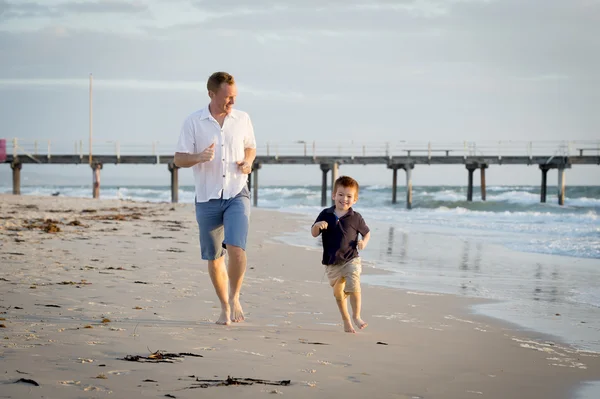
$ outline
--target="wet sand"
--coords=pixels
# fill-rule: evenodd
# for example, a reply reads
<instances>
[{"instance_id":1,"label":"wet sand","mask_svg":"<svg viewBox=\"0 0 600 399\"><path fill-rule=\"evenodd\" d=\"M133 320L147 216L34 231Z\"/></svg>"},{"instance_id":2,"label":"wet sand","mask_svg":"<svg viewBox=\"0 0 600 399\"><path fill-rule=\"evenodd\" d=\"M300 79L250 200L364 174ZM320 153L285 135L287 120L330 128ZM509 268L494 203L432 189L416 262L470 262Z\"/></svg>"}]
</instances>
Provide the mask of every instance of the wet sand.
<instances>
[{"instance_id":1,"label":"wet sand","mask_svg":"<svg viewBox=\"0 0 600 399\"><path fill-rule=\"evenodd\" d=\"M596 354L577 351L564 344L546 341L493 319L471 314L467 309L477 301L450 295L432 294L363 285L363 318L370 326L356 334L344 334L338 310L323 273L319 253L281 243L274 238L283 232L304 229L310 234L304 218L253 208L246 277L242 297L247 322L223 327L214 324L220 310L204 264L200 259L193 207L189 204L153 204L106 200L0 195L0 397L12 398L147 397L256 397L279 393L287 397L333 397L460 398L569 398L581 381L599 379L600 357ZM277 385L215 386L229 377L260 379ZM149 362L121 360L128 356L150 357ZM174 358L160 359L159 353L185 354Z\"/></svg>"}]
</instances>

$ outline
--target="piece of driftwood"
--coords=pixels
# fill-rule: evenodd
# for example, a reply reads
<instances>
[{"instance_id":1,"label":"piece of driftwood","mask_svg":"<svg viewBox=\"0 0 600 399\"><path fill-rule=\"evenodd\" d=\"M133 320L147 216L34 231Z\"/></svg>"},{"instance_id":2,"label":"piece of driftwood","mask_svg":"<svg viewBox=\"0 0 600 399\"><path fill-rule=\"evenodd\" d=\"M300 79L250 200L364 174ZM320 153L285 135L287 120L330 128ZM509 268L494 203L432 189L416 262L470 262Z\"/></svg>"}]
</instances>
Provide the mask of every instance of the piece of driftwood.
<instances>
[{"instance_id":1,"label":"piece of driftwood","mask_svg":"<svg viewBox=\"0 0 600 399\"><path fill-rule=\"evenodd\" d=\"M330 344L319 342L314 342L308 341L304 339L299 339L299 342L303 344L316 345L328 345Z\"/></svg>"},{"instance_id":2,"label":"piece of driftwood","mask_svg":"<svg viewBox=\"0 0 600 399\"><path fill-rule=\"evenodd\" d=\"M193 357L204 357L200 354L188 353L185 352L181 353L165 353L157 351L148 356L132 355L127 355L123 358L119 360L138 362L161 363L172 363L176 360L179 360L186 356Z\"/></svg>"},{"instance_id":3,"label":"piece of driftwood","mask_svg":"<svg viewBox=\"0 0 600 399\"><path fill-rule=\"evenodd\" d=\"M36 386L41 386L37 382L31 379L21 378L18 380L14 382L17 383L25 383L30 384Z\"/></svg>"},{"instance_id":4,"label":"piece of driftwood","mask_svg":"<svg viewBox=\"0 0 600 399\"><path fill-rule=\"evenodd\" d=\"M228 375L227 379L222 380L218 379L200 379L196 377L195 383L197 383L185 389L207 388L211 387L226 386L247 386L257 384L280 386L288 386L291 384L291 380L287 380L275 381L259 379L249 378L235 378Z\"/></svg>"}]
</instances>

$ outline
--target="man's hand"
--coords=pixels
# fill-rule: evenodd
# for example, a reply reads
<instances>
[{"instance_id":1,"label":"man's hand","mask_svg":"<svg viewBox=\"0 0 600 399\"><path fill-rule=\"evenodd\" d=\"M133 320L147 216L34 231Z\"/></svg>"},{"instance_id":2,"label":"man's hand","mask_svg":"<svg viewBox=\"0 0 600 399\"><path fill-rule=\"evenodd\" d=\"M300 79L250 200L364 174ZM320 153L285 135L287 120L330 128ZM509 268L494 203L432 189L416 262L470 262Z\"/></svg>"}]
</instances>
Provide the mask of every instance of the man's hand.
<instances>
[{"instance_id":1,"label":"man's hand","mask_svg":"<svg viewBox=\"0 0 600 399\"><path fill-rule=\"evenodd\" d=\"M250 174L252 171L252 165L248 162L244 160L245 161L239 161L237 162L240 172L244 174Z\"/></svg>"},{"instance_id":2,"label":"man's hand","mask_svg":"<svg viewBox=\"0 0 600 399\"><path fill-rule=\"evenodd\" d=\"M211 161L214 159L214 151L215 145L213 142L211 145L199 153L182 153L176 152L174 156L174 164L178 167L182 168L186 168L191 167L198 164Z\"/></svg>"},{"instance_id":3,"label":"man's hand","mask_svg":"<svg viewBox=\"0 0 600 399\"><path fill-rule=\"evenodd\" d=\"M329 224L325 221L321 221L317 223L314 225L320 229L318 230L323 230L327 229L328 225Z\"/></svg>"},{"instance_id":4,"label":"man's hand","mask_svg":"<svg viewBox=\"0 0 600 399\"><path fill-rule=\"evenodd\" d=\"M366 246L365 242L363 240L359 240L357 243L357 249L359 250L363 250Z\"/></svg>"},{"instance_id":5,"label":"man's hand","mask_svg":"<svg viewBox=\"0 0 600 399\"><path fill-rule=\"evenodd\" d=\"M213 142L212 144L200 153L197 154L200 163L208 162L213 160L214 158L214 153L215 143Z\"/></svg>"}]
</instances>

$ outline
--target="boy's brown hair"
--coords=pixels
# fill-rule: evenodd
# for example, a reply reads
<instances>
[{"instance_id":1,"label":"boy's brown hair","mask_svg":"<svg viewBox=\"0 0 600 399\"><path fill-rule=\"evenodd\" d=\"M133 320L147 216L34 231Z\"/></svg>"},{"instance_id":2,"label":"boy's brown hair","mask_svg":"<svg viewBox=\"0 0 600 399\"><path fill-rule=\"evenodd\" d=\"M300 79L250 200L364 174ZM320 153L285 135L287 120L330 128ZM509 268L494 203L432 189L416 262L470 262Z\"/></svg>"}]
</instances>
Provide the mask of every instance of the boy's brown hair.
<instances>
[{"instance_id":1,"label":"boy's brown hair","mask_svg":"<svg viewBox=\"0 0 600 399\"><path fill-rule=\"evenodd\" d=\"M354 179L348 176L341 176L335 181L334 186L334 194L336 193L339 186L346 188L354 188L355 190L355 199L358 199L359 190L359 186L358 182Z\"/></svg>"},{"instance_id":2,"label":"boy's brown hair","mask_svg":"<svg viewBox=\"0 0 600 399\"><path fill-rule=\"evenodd\" d=\"M235 84L234 77L230 74L226 72L214 72L209 78L207 82L207 89L215 93L220 89L222 84L226 82L229 86Z\"/></svg>"}]
</instances>

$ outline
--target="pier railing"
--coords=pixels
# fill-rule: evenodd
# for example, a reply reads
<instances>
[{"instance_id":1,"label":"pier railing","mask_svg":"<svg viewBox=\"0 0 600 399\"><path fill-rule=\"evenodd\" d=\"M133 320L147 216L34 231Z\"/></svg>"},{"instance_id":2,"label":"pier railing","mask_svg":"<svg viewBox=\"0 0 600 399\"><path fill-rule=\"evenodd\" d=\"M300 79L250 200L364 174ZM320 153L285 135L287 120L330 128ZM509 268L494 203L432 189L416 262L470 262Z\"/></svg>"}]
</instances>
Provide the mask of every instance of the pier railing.
<instances>
[{"instance_id":1,"label":"pier railing","mask_svg":"<svg viewBox=\"0 0 600 399\"><path fill-rule=\"evenodd\" d=\"M437 165L463 164L468 172L467 201L473 201L473 175L476 170L480 172L482 200L485 200L485 170L491 165L537 165L542 173L540 201L546 202L547 174L550 169L558 169L558 203L563 206L565 197L565 171L573 165L600 165L600 140L540 141L455 141L441 142L419 141L361 142L355 141L337 142L296 140L297 141L259 142L252 172L248 178L253 188L253 201L256 206L258 197L258 172L263 164L319 164L322 174L321 202L323 206L327 203L327 175L331 172L331 188L338 175L338 166L344 164L383 164L392 170L392 203L396 203L397 173L400 168L406 173L407 191L407 208L412 208L412 169L417 165ZM173 203L178 201L178 168L173 159L175 142L164 144L160 142L94 141L90 152L89 144L82 141L61 141L24 139L14 138L11 144L0 140L0 162L9 162L13 171L13 194L20 194L20 175L23 163L89 164L93 171L93 196L98 199L100 186L100 171L104 164L166 164L171 174L171 194Z\"/></svg>"},{"instance_id":2,"label":"pier railing","mask_svg":"<svg viewBox=\"0 0 600 399\"><path fill-rule=\"evenodd\" d=\"M482 156L500 157L505 156L567 156L600 155L600 140L546 141L525 141L499 140L497 141L450 141L446 142L418 141L363 142L353 141L340 142L320 141L275 141L259 142L257 146L257 156L269 156L353 157L394 156L461 156L465 157ZM49 140L40 140L15 138L7 140L6 151L14 156L43 157L50 158L54 155L78 155L82 158L89 156L89 145L87 141ZM164 143L159 141L137 142L115 140L111 141L97 141L92 144L92 155L110 155L118 158L122 155L143 155L164 156L173 155L175 148L175 142Z\"/></svg>"}]
</instances>

